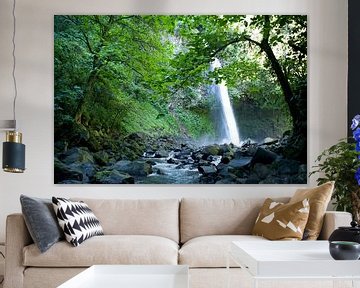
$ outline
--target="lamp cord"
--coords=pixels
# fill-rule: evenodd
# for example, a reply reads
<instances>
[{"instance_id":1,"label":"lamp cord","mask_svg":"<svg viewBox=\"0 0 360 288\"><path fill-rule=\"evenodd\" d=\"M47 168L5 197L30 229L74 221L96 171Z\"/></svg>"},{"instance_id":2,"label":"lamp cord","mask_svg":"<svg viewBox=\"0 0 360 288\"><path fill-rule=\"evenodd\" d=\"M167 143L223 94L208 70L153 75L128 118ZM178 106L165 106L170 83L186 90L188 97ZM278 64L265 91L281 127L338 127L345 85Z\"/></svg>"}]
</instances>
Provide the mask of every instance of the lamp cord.
<instances>
[{"instance_id":1,"label":"lamp cord","mask_svg":"<svg viewBox=\"0 0 360 288\"><path fill-rule=\"evenodd\" d=\"M16 57L15 53L16 47L15 39L16 33L16 16L15 12L16 4L16 0L13 0L13 7L12 11L13 21L13 33L12 37L13 51L12 49L13 63L12 76L13 80L14 88L15 93L13 103L13 119L15 122L16 124L16 103L18 91L17 90L17 83L15 75L16 69Z\"/></svg>"}]
</instances>

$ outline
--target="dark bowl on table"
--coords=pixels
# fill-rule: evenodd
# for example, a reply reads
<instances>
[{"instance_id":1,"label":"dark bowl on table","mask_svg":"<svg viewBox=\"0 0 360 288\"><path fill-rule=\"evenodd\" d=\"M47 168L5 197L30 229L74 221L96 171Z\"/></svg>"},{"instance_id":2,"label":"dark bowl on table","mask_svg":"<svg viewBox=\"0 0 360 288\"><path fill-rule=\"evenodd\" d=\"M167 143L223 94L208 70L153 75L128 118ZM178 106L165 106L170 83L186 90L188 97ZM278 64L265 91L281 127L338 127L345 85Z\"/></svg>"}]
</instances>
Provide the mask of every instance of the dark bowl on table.
<instances>
[{"instance_id":1,"label":"dark bowl on table","mask_svg":"<svg viewBox=\"0 0 360 288\"><path fill-rule=\"evenodd\" d=\"M358 260L360 256L360 244L356 242L342 241L331 241L329 245L329 250L332 257L336 260Z\"/></svg>"}]
</instances>

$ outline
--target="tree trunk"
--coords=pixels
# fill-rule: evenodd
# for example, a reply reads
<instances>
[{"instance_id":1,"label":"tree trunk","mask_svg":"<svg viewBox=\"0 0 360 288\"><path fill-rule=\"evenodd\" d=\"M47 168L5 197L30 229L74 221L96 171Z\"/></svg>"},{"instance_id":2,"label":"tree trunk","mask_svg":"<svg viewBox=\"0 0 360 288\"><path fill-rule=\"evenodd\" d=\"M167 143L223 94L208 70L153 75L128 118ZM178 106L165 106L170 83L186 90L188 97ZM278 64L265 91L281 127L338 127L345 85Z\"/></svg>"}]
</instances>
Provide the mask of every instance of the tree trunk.
<instances>
[{"instance_id":1,"label":"tree trunk","mask_svg":"<svg viewBox=\"0 0 360 288\"><path fill-rule=\"evenodd\" d=\"M306 85L296 91L299 95L294 95L294 93L287 78L268 41L265 37L260 44L261 49L265 52L271 64L271 66L278 80L282 90L292 118L293 132L289 140L284 153L287 158L291 158L299 160L305 164L307 160L307 122L306 103L307 93L306 89Z\"/></svg>"},{"instance_id":2,"label":"tree trunk","mask_svg":"<svg viewBox=\"0 0 360 288\"><path fill-rule=\"evenodd\" d=\"M84 91L83 96L80 100L77 107L75 115L75 122L78 124L82 124L83 117L84 111L85 113L85 108L90 99L92 99L93 96L94 86L96 82L98 73L98 69L94 69L96 70L92 70L86 82Z\"/></svg>"},{"instance_id":3,"label":"tree trunk","mask_svg":"<svg viewBox=\"0 0 360 288\"><path fill-rule=\"evenodd\" d=\"M295 117L293 117L293 125L295 128L295 122L297 112L296 105L294 105L293 100L294 97L293 92L287 78L284 73L270 45L267 40L263 40L261 43L261 48L266 54L276 75L279 82L285 98L285 100L289 108L290 114Z\"/></svg>"}]
</instances>

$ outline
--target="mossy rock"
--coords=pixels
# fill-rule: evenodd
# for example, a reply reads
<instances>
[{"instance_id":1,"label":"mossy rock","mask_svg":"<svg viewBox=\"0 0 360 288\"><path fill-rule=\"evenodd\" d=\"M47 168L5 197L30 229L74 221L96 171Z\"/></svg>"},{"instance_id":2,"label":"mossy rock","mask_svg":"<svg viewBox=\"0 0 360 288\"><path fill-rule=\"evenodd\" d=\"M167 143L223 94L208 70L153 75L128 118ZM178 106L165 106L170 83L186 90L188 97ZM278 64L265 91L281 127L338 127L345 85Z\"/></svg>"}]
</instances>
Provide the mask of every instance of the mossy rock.
<instances>
[{"instance_id":1,"label":"mossy rock","mask_svg":"<svg viewBox=\"0 0 360 288\"><path fill-rule=\"evenodd\" d=\"M114 170L104 170L106 171L101 171L96 173L94 179L95 179L95 183L102 184L134 184L134 178L128 174L119 172L120 171Z\"/></svg>"}]
</instances>

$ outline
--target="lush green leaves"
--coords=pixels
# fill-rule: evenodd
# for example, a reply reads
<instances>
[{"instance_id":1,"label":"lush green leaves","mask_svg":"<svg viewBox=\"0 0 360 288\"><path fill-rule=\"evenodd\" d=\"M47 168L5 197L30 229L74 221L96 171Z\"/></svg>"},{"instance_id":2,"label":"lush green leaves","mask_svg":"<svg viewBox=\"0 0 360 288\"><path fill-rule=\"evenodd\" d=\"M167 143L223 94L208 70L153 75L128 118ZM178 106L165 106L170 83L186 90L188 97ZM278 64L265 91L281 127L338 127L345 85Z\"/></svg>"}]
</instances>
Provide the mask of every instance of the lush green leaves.
<instances>
[{"instance_id":1,"label":"lush green leaves","mask_svg":"<svg viewBox=\"0 0 360 288\"><path fill-rule=\"evenodd\" d=\"M72 129L105 131L125 136L129 133L139 131L157 134L179 134L183 133L195 138L214 133L214 124L211 117L212 109L212 101L208 85L226 81L233 102L250 101L265 109L275 109L282 114L288 123L291 117L281 87L268 58L259 44L266 37L294 91L299 87L303 87L301 80L306 79L306 16L301 16L189 15L191 16L87 15L85 16L55 16L54 38L55 118L55 138L75 141L65 131ZM221 60L222 67L210 72L209 67L215 57Z\"/></svg>"},{"instance_id":2,"label":"lush green leaves","mask_svg":"<svg viewBox=\"0 0 360 288\"><path fill-rule=\"evenodd\" d=\"M355 151L355 143L348 143L345 139L323 151L317 158L318 164L312 168L315 169L309 174L311 175L315 173L320 173L320 176L317 180L318 184L322 184L331 181L335 181L335 190L332 197L337 210L351 212L352 205L351 194L359 189L358 185L355 179L354 175L357 169L360 165L360 162L357 157L360 153Z\"/></svg>"}]
</instances>

